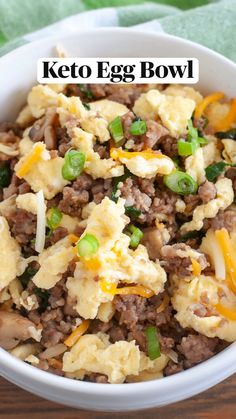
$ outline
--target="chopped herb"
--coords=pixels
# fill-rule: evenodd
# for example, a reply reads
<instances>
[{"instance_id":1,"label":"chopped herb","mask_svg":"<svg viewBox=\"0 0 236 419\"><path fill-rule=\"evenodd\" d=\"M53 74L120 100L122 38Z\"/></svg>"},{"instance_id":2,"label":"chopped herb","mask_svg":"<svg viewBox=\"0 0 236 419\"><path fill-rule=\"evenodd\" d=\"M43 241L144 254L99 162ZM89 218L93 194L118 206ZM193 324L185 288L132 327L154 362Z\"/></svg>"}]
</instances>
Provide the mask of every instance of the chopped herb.
<instances>
[{"instance_id":1,"label":"chopped herb","mask_svg":"<svg viewBox=\"0 0 236 419\"><path fill-rule=\"evenodd\" d=\"M118 197L116 196L118 189L118 187L119 183L124 182L128 177L132 177L132 176L131 172L127 169L126 169L124 174L118 177L114 177L112 180L112 191L111 200L114 200L112 201L116 202L118 201Z\"/></svg>"},{"instance_id":2,"label":"chopped herb","mask_svg":"<svg viewBox=\"0 0 236 419\"><path fill-rule=\"evenodd\" d=\"M190 231L185 234L181 236L179 241L181 242L185 242L190 239L202 239L203 235L204 237L204 232L202 230L198 231L194 230L195 231Z\"/></svg>"},{"instance_id":3,"label":"chopped herb","mask_svg":"<svg viewBox=\"0 0 236 419\"><path fill-rule=\"evenodd\" d=\"M111 121L108 127L112 137L114 140L116 144L123 140L124 136L123 126L122 123L121 118L122 117L118 116L113 120Z\"/></svg>"},{"instance_id":4,"label":"chopped herb","mask_svg":"<svg viewBox=\"0 0 236 419\"><path fill-rule=\"evenodd\" d=\"M229 139L236 140L236 129L231 129L225 132L219 132L215 133L215 136L220 139Z\"/></svg>"},{"instance_id":5,"label":"chopped herb","mask_svg":"<svg viewBox=\"0 0 236 419\"><path fill-rule=\"evenodd\" d=\"M68 150L65 155L64 160L65 162L62 167L62 175L64 179L71 181L76 179L82 173L84 166L86 158L85 154L82 152L75 150Z\"/></svg>"},{"instance_id":6,"label":"chopped herb","mask_svg":"<svg viewBox=\"0 0 236 419\"><path fill-rule=\"evenodd\" d=\"M208 141L204 138L199 136L198 130L193 125L193 123L191 119L188 122L188 131L187 140L180 138L177 143L178 149L178 154L181 156L189 156L195 154L196 150L201 146L199 145L204 145L208 143Z\"/></svg>"},{"instance_id":7,"label":"chopped herb","mask_svg":"<svg viewBox=\"0 0 236 419\"><path fill-rule=\"evenodd\" d=\"M90 259L98 250L100 245L98 240L97 239L93 234L89 234L87 233L78 241L77 246L78 254L82 257L86 259Z\"/></svg>"},{"instance_id":8,"label":"chopped herb","mask_svg":"<svg viewBox=\"0 0 236 419\"><path fill-rule=\"evenodd\" d=\"M147 351L148 355L151 360L155 360L157 358L161 356L160 345L158 338L156 326L148 326L145 331L147 342Z\"/></svg>"},{"instance_id":9,"label":"chopped herb","mask_svg":"<svg viewBox=\"0 0 236 419\"><path fill-rule=\"evenodd\" d=\"M84 105L85 109L90 110L91 109L89 104L85 103L83 103L83 107Z\"/></svg>"},{"instance_id":10,"label":"chopped herb","mask_svg":"<svg viewBox=\"0 0 236 419\"><path fill-rule=\"evenodd\" d=\"M9 186L11 178L11 173L10 169L8 165L5 165L0 167L0 187L3 188Z\"/></svg>"},{"instance_id":11,"label":"chopped herb","mask_svg":"<svg viewBox=\"0 0 236 419\"><path fill-rule=\"evenodd\" d=\"M40 302L39 310L38 310L40 314L44 312L46 309L48 305L48 300L50 296L49 292L36 287L33 292L34 292L35 295L40 298L41 301Z\"/></svg>"},{"instance_id":12,"label":"chopped herb","mask_svg":"<svg viewBox=\"0 0 236 419\"><path fill-rule=\"evenodd\" d=\"M209 165L205 170L206 176L209 181L213 182L220 174L224 172L224 171L227 166L231 167L235 167L236 165L236 164L232 164L222 161L220 161L220 162Z\"/></svg>"},{"instance_id":13,"label":"chopped herb","mask_svg":"<svg viewBox=\"0 0 236 419\"><path fill-rule=\"evenodd\" d=\"M133 206L125 206L125 214L130 217L133 218L137 218L143 213L135 207Z\"/></svg>"},{"instance_id":14,"label":"chopped herb","mask_svg":"<svg viewBox=\"0 0 236 419\"><path fill-rule=\"evenodd\" d=\"M130 224L126 229L126 235L127 233L130 237L130 247L135 249L139 245L140 241L141 240L143 236L143 232L137 227L133 226L135 225Z\"/></svg>"},{"instance_id":15,"label":"chopped herb","mask_svg":"<svg viewBox=\"0 0 236 419\"><path fill-rule=\"evenodd\" d=\"M87 99L93 99L93 95L92 91L89 90L85 88L86 87L82 84L77 85L79 86L81 92L85 95Z\"/></svg>"},{"instance_id":16,"label":"chopped herb","mask_svg":"<svg viewBox=\"0 0 236 419\"><path fill-rule=\"evenodd\" d=\"M18 277L19 280L24 289L27 287L28 283L33 276L35 275L38 270L39 269L34 268L30 266L28 266L22 275Z\"/></svg>"},{"instance_id":17,"label":"chopped herb","mask_svg":"<svg viewBox=\"0 0 236 419\"><path fill-rule=\"evenodd\" d=\"M130 133L135 136L141 135L146 133L147 129L147 127L146 122L140 119L133 122L130 127Z\"/></svg>"},{"instance_id":18,"label":"chopped herb","mask_svg":"<svg viewBox=\"0 0 236 419\"><path fill-rule=\"evenodd\" d=\"M183 195L195 194L197 190L198 186L196 181L188 174L184 172L177 170L169 174L164 176L163 181L164 183L169 189L178 194Z\"/></svg>"},{"instance_id":19,"label":"chopped herb","mask_svg":"<svg viewBox=\"0 0 236 419\"><path fill-rule=\"evenodd\" d=\"M47 224L50 230L52 231L58 227L60 223L62 218L62 214L60 210L57 208L55 207L51 209L50 216L51 217L47 218Z\"/></svg>"}]
</instances>

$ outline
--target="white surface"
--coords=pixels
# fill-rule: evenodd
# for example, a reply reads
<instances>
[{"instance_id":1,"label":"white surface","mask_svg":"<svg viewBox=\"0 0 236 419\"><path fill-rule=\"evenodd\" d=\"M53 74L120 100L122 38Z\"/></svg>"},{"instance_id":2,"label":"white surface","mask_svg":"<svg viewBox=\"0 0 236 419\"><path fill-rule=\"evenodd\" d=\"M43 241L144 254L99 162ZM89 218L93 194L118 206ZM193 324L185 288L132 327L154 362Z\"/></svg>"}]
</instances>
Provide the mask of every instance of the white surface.
<instances>
[{"instance_id":1,"label":"white surface","mask_svg":"<svg viewBox=\"0 0 236 419\"><path fill-rule=\"evenodd\" d=\"M66 38L46 39L24 46L0 58L0 89L1 120L14 119L25 100L29 88L36 82L36 60L43 56L51 56L55 54L55 45L60 42L71 56L97 57L102 56L117 57L121 56L134 57L140 56L167 57L197 57L200 61L200 79L199 88L203 92L224 90L229 96L236 96L236 87L234 80L236 65L223 57L205 48L187 41L163 34L151 33L144 33L130 29L109 28L82 32ZM59 377L37 369L18 360L0 348L0 372L3 377L25 389L42 397L70 406L87 409L111 411L120 411L149 408L169 404L192 396L211 387L236 372L236 343L232 345L213 358L197 366L176 375L157 380L142 383L109 385L82 382Z\"/></svg>"}]
</instances>

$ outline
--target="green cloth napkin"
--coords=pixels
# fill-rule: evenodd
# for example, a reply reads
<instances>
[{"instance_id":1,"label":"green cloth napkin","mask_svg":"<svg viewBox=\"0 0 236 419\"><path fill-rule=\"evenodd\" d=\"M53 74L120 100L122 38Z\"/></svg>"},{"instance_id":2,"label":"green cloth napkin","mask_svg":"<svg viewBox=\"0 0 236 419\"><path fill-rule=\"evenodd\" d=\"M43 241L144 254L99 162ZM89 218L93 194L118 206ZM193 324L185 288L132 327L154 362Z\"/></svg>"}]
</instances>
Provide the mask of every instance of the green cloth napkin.
<instances>
[{"instance_id":1,"label":"green cloth napkin","mask_svg":"<svg viewBox=\"0 0 236 419\"><path fill-rule=\"evenodd\" d=\"M67 34L94 27L123 26L132 26L137 25L140 29L160 31L179 36L205 45L236 61L236 0L155 0L147 2L140 0L6 0L0 0L0 56L20 45L43 37Z\"/></svg>"}]
</instances>

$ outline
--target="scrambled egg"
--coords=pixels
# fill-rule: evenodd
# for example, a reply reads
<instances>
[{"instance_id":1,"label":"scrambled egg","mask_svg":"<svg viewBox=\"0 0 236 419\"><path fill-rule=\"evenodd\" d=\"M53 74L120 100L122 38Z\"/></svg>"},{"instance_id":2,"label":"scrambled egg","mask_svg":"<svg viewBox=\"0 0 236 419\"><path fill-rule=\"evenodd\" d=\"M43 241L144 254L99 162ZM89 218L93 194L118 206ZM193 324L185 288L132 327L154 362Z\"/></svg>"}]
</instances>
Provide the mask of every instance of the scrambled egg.
<instances>
[{"instance_id":1,"label":"scrambled egg","mask_svg":"<svg viewBox=\"0 0 236 419\"><path fill-rule=\"evenodd\" d=\"M20 247L16 241L11 235L7 221L4 217L0 216L0 233L1 237L0 244L0 257L1 261L0 266L0 291L5 287L9 285L11 281L15 279L17 275L21 275L24 270L25 266L24 265L22 257L21 259Z\"/></svg>"},{"instance_id":2,"label":"scrambled egg","mask_svg":"<svg viewBox=\"0 0 236 419\"><path fill-rule=\"evenodd\" d=\"M235 140L227 139L223 140L221 140L224 146L223 156L227 162L235 164L236 162L236 144Z\"/></svg>"},{"instance_id":3,"label":"scrambled egg","mask_svg":"<svg viewBox=\"0 0 236 419\"><path fill-rule=\"evenodd\" d=\"M191 117L195 107L195 103L194 100L181 96L174 96L166 95L161 93L157 90L151 90L145 93L140 96L135 103L133 109L134 113L144 119L155 119L160 118L164 126L169 130L171 135L177 137L181 134L185 134L186 132L187 122Z\"/></svg>"},{"instance_id":4,"label":"scrambled egg","mask_svg":"<svg viewBox=\"0 0 236 419\"><path fill-rule=\"evenodd\" d=\"M113 302L105 302L107 303L102 303L99 307L97 315L97 318L101 321L105 323L109 322L113 316L115 312L115 309L112 303Z\"/></svg>"},{"instance_id":5,"label":"scrambled egg","mask_svg":"<svg viewBox=\"0 0 236 419\"><path fill-rule=\"evenodd\" d=\"M40 263L40 268L34 276L32 280L36 286L40 288L49 289L55 286L58 281L62 278L62 274L67 270L69 262L76 256L70 241L67 237L57 242L57 243L52 246L46 249L39 255L38 260L39 265Z\"/></svg>"},{"instance_id":6,"label":"scrambled egg","mask_svg":"<svg viewBox=\"0 0 236 419\"><path fill-rule=\"evenodd\" d=\"M193 212L193 217L191 221L186 223L181 226L181 231L187 232L188 231L200 230L203 226L204 218L214 218L217 214L219 210L224 210L230 205L231 205L234 199L234 192L232 186L232 181L226 178L222 178L217 181L215 185L217 193L216 198L212 200L205 204L198 206Z\"/></svg>"},{"instance_id":7,"label":"scrambled egg","mask_svg":"<svg viewBox=\"0 0 236 419\"><path fill-rule=\"evenodd\" d=\"M205 168L203 152L204 152L203 148L198 148L194 154L190 156L185 159L185 169L186 171L199 185L203 183L206 179L205 172Z\"/></svg>"},{"instance_id":8,"label":"scrambled egg","mask_svg":"<svg viewBox=\"0 0 236 419\"><path fill-rule=\"evenodd\" d=\"M92 319L96 317L100 304L105 303L112 300L114 296L110 292L106 292L101 289L99 278L108 284L115 285L120 281L128 283L133 283L140 284L150 289L156 294L163 290L166 279L166 274L158 262L153 262L149 260L147 250L143 245L139 245L135 250L129 249L130 238L123 231L128 221L128 217L125 216L124 200L120 198L117 204L105 197L102 202L94 208L88 220L86 229L83 235L87 233L94 235L99 242L100 246L94 258L88 261L79 260L76 265L76 269L73 278L68 278L67 285L69 295L77 301L75 308L82 317Z\"/></svg>"},{"instance_id":9,"label":"scrambled egg","mask_svg":"<svg viewBox=\"0 0 236 419\"><path fill-rule=\"evenodd\" d=\"M31 106L27 105L23 107L23 108L19 114L16 120L17 123L23 128L29 126L30 123L33 122L34 118L31 112L30 107Z\"/></svg>"},{"instance_id":10,"label":"scrambled egg","mask_svg":"<svg viewBox=\"0 0 236 419\"><path fill-rule=\"evenodd\" d=\"M163 376L163 371L167 364L169 360L169 359L165 354L161 354L161 356L154 360L153 361L149 358L142 352L140 352L140 367L139 369L140 371L138 375L131 375L127 377L126 381L129 382L140 382L152 380L162 378Z\"/></svg>"},{"instance_id":11,"label":"scrambled egg","mask_svg":"<svg viewBox=\"0 0 236 419\"><path fill-rule=\"evenodd\" d=\"M203 98L203 97L198 91L191 87L187 86L180 85L176 84L177 85L170 85L165 89L163 93L166 95L175 96L179 96L191 99L195 102L196 106Z\"/></svg>"},{"instance_id":12,"label":"scrambled egg","mask_svg":"<svg viewBox=\"0 0 236 419\"><path fill-rule=\"evenodd\" d=\"M124 170L123 166L111 159L101 159L98 153L93 150L93 134L86 132L79 128L73 128L73 137L71 141L72 146L81 151L85 153L86 159L84 170L87 173L91 175L94 179L101 178L107 179L108 178L120 176L124 174Z\"/></svg>"},{"instance_id":13,"label":"scrambled egg","mask_svg":"<svg viewBox=\"0 0 236 419\"><path fill-rule=\"evenodd\" d=\"M214 278L209 276L200 275L199 277L195 277L188 282L184 279L177 278L174 282L174 294L172 300L173 307L178 312L175 316L183 328L192 328L205 336L212 337L218 337L227 341L231 342L236 340L236 321L230 320L221 315L217 311L217 304L222 300L224 305L230 303L234 308L236 304L236 296L229 290L224 281L218 281ZM206 308L206 315L202 317L197 314ZM222 291L225 297L220 298L220 289ZM204 304L207 300L208 304Z\"/></svg>"},{"instance_id":14,"label":"scrambled egg","mask_svg":"<svg viewBox=\"0 0 236 419\"><path fill-rule=\"evenodd\" d=\"M105 374L108 378L108 382L115 384L124 382L127 376L130 377L137 377L141 378L138 374L145 370L149 373L160 373L165 366L167 357L163 356L156 361L152 361L143 354L135 344L135 341L128 342L126 341L119 341L113 344L109 344L109 339L107 335L102 333L95 334L88 334L81 337L76 344L72 347L70 351L65 353L63 357L63 371L70 373L74 373L77 378L83 379L84 375L91 372Z\"/></svg>"},{"instance_id":15,"label":"scrambled egg","mask_svg":"<svg viewBox=\"0 0 236 419\"><path fill-rule=\"evenodd\" d=\"M29 153L33 147L34 145L34 144L27 135L25 137L24 135L22 139L19 143L19 147L20 155L23 156Z\"/></svg>"},{"instance_id":16,"label":"scrambled egg","mask_svg":"<svg viewBox=\"0 0 236 419\"><path fill-rule=\"evenodd\" d=\"M229 111L230 107L230 105L229 103L225 103L215 102L208 105L205 111L205 115L210 125L214 127L218 125L219 121L223 120L226 116Z\"/></svg>"},{"instance_id":17,"label":"scrambled egg","mask_svg":"<svg viewBox=\"0 0 236 419\"><path fill-rule=\"evenodd\" d=\"M144 159L146 158L140 154L140 156L130 157L132 158L119 157L119 160L124 164L125 164L129 171L135 175L144 178L150 179L154 177L159 173L164 175L169 174L174 170L175 166L173 161L168 157L164 155L161 155L161 158Z\"/></svg>"},{"instance_id":18,"label":"scrambled egg","mask_svg":"<svg viewBox=\"0 0 236 419\"><path fill-rule=\"evenodd\" d=\"M120 103L106 99L102 99L94 102L90 102L89 105L91 110L96 112L100 115L109 123L113 120L118 116L121 116L130 111L129 110L125 105L124 105Z\"/></svg>"},{"instance_id":19,"label":"scrambled egg","mask_svg":"<svg viewBox=\"0 0 236 419\"><path fill-rule=\"evenodd\" d=\"M32 117L38 118L42 117L45 113L45 112L48 107L57 106L58 100L58 94L52 89L49 86L45 85L38 85L33 87L29 94L27 99L29 108L28 112L29 112L34 116Z\"/></svg>"},{"instance_id":20,"label":"scrambled egg","mask_svg":"<svg viewBox=\"0 0 236 419\"><path fill-rule=\"evenodd\" d=\"M32 193L25 193L27 194L22 194L17 196L16 199L16 204L17 208L23 209L36 215L37 213L37 199L36 194Z\"/></svg>"},{"instance_id":21,"label":"scrambled egg","mask_svg":"<svg viewBox=\"0 0 236 419\"><path fill-rule=\"evenodd\" d=\"M64 186L70 183L63 178L61 173L62 167L64 163L64 159L60 157L51 158L50 153L46 149L45 143L36 142L31 150L27 154L20 158L14 169L18 177L23 177L30 185L33 191L36 192L43 190L46 199L52 199L55 195L63 190ZM42 145L42 151L37 157L36 161L32 163L29 163L36 149L41 143ZM20 176L21 170L26 167L23 176Z\"/></svg>"}]
</instances>

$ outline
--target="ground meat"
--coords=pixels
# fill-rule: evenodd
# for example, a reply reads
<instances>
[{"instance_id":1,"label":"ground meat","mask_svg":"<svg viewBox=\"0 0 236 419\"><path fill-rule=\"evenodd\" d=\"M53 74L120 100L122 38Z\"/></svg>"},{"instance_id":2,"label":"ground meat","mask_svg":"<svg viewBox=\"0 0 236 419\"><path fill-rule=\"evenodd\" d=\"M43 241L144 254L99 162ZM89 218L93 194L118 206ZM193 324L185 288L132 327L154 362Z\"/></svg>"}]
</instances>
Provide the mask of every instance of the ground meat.
<instances>
[{"instance_id":1,"label":"ground meat","mask_svg":"<svg viewBox=\"0 0 236 419\"><path fill-rule=\"evenodd\" d=\"M229 232L234 230L236 223L236 212L232 210L227 210L225 211L219 211L215 218L205 220L204 224L204 228L209 229L207 228L212 228L213 230L217 230L222 228L226 228Z\"/></svg>"},{"instance_id":2,"label":"ground meat","mask_svg":"<svg viewBox=\"0 0 236 419\"><path fill-rule=\"evenodd\" d=\"M55 108L49 108L46 112L45 116L35 122L29 132L29 136L30 138L33 142L44 141L48 150L52 150L56 149L57 145L57 139L56 126L59 122L58 117L58 115Z\"/></svg>"},{"instance_id":3,"label":"ground meat","mask_svg":"<svg viewBox=\"0 0 236 419\"><path fill-rule=\"evenodd\" d=\"M189 368L201 362L202 362L211 357L215 354L217 343L218 345L218 338L209 338L205 336L201 335L194 335L190 334L186 337L183 337L181 343L178 347L178 350L183 354L185 359L184 362L184 367Z\"/></svg>"},{"instance_id":4,"label":"ground meat","mask_svg":"<svg viewBox=\"0 0 236 419\"><path fill-rule=\"evenodd\" d=\"M9 211L4 214L8 222L12 234L18 242L19 244L23 245L28 244L31 240L35 238L36 230L36 216L33 214L22 209L15 208L13 209L10 208Z\"/></svg>"},{"instance_id":5,"label":"ground meat","mask_svg":"<svg viewBox=\"0 0 236 419\"><path fill-rule=\"evenodd\" d=\"M61 308L57 307L56 309L48 309L43 313L42 313L40 321L41 321L43 328L41 343L45 348L51 347L65 340L67 335L71 332L72 328L72 321L65 322L64 318L64 314Z\"/></svg>"},{"instance_id":6,"label":"ground meat","mask_svg":"<svg viewBox=\"0 0 236 419\"><path fill-rule=\"evenodd\" d=\"M68 235L68 230L65 228L60 226L56 228L52 233L46 240L45 246L46 248L53 245L54 244L60 240Z\"/></svg>"},{"instance_id":7,"label":"ground meat","mask_svg":"<svg viewBox=\"0 0 236 419\"><path fill-rule=\"evenodd\" d=\"M102 145L98 143L95 143L93 149L94 147L94 151L98 153L101 159L108 159L110 156L109 151L105 145Z\"/></svg>"},{"instance_id":8,"label":"ground meat","mask_svg":"<svg viewBox=\"0 0 236 419\"><path fill-rule=\"evenodd\" d=\"M198 206L201 205L202 201L200 195L196 194L194 195L188 195L184 196L184 201L186 205L185 212L186 215L189 216L193 213L194 209Z\"/></svg>"},{"instance_id":9,"label":"ground meat","mask_svg":"<svg viewBox=\"0 0 236 419\"><path fill-rule=\"evenodd\" d=\"M161 232L155 227L148 227L143 230L144 235L141 241L141 242L146 248L148 252L150 259L155 260L159 258L160 256L160 251L163 245L164 245L163 240L163 238Z\"/></svg>"},{"instance_id":10,"label":"ground meat","mask_svg":"<svg viewBox=\"0 0 236 419\"><path fill-rule=\"evenodd\" d=\"M164 222L167 229L171 237L174 237L177 230L178 229L175 218L175 204L179 196L170 191L156 188L155 196L152 201L151 205L148 212L142 216L142 222L149 224L147 225L152 225L153 221L157 219Z\"/></svg>"},{"instance_id":11,"label":"ground meat","mask_svg":"<svg viewBox=\"0 0 236 419\"><path fill-rule=\"evenodd\" d=\"M24 194L30 192L31 188L29 184L25 181L18 178L15 173L13 173L11 179L9 186L3 189L3 198L4 200L16 194Z\"/></svg>"},{"instance_id":12,"label":"ground meat","mask_svg":"<svg viewBox=\"0 0 236 419\"><path fill-rule=\"evenodd\" d=\"M183 371L183 362L175 363L171 360L170 360L164 370L164 376L169 376L177 373Z\"/></svg>"},{"instance_id":13,"label":"ground meat","mask_svg":"<svg viewBox=\"0 0 236 419\"><path fill-rule=\"evenodd\" d=\"M108 379L106 375L104 375L96 373L90 373L92 374L87 374L84 379L86 381L90 382L94 382L102 384L106 384L108 383Z\"/></svg>"},{"instance_id":14,"label":"ground meat","mask_svg":"<svg viewBox=\"0 0 236 419\"><path fill-rule=\"evenodd\" d=\"M144 143L145 148L151 148L151 149L157 144L159 149L159 145L163 140L163 145L165 142L163 137L166 137L169 133L169 132L164 126L157 122L152 120L148 120L150 121L147 121L147 132L142 136L142 140Z\"/></svg>"},{"instance_id":15,"label":"ground meat","mask_svg":"<svg viewBox=\"0 0 236 419\"><path fill-rule=\"evenodd\" d=\"M123 184L120 190L121 192L121 196L126 199L126 206L134 206L143 213L144 213L148 212L150 207L152 203L150 196L140 190L140 188L136 180L131 178L127 178Z\"/></svg>"},{"instance_id":16,"label":"ground meat","mask_svg":"<svg viewBox=\"0 0 236 419\"><path fill-rule=\"evenodd\" d=\"M70 143L71 139L67 131L66 127L60 128L62 127L57 126L56 129L56 133L58 145L58 153L60 157L64 157L65 153L71 148L71 144Z\"/></svg>"},{"instance_id":17,"label":"ground meat","mask_svg":"<svg viewBox=\"0 0 236 419\"><path fill-rule=\"evenodd\" d=\"M161 255L162 263L164 268L168 273L175 274L181 277L190 276L192 272L191 269L192 262L190 257L181 257L177 254L179 250L185 251L189 251L192 249L184 243L180 243L178 244L170 245L166 245L162 247L161 251ZM201 266L202 270L206 268L208 264L207 260L204 254L200 254L202 255L197 259Z\"/></svg>"},{"instance_id":18,"label":"ground meat","mask_svg":"<svg viewBox=\"0 0 236 419\"><path fill-rule=\"evenodd\" d=\"M1 123L0 124L0 133L5 132L5 133L11 131L17 136L20 137L22 133L21 127L20 127L18 123L14 122L3 122Z\"/></svg>"},{"instance_id":19,"label":"ground meat","mask_svg":"<svg viewBox=\"0 0 236 419\"><path fill-rule=\"evenodd\" d=\"M130 133L130 128L132 124L135 120L136 118L133 112L131 111L129 111L121 117L121 121L123 126L124 135L125 139L129 140L133 140L135 142L139 143L138 139L139 141L140 136L138 136L138 138ZM141 150L142 148L142 144L139 148L137 143L137 150Z\"/></svg>"},{"instance_id":20,"label":"ground meat","mask_svg":"<svg viewBox=\"0 0 236 419\"><path fill-rule=\"evenodd\" d=\"M64 213L73 216L80 216L83 206L89 202L89 191L92 185L92 179L89 175L83 174L77 178L78 179L73 182L71 186L64 187L63 192L63 196L58 205L59 209Z\"/></svg>"},{"instance_id":21,"label":"ground meat","mask_svg":"<svg viewBox=\"0 0 236 419\"><path fill-rule=\"evenodd\" d=\"M1 132L0 130L0 143L13 149L14 150L16 150L18 148L18 144L20 140L20 139L17 135L16 137L15 133L11 130L7 132ZM13 156L0 152L0 162L9 161L16 158Z\"/></svg>"},{"instance_id":22,"label":"ground meat","mask_svg":"<svg viewBox=\"0 0 236 419\"><path fill-rule=\"evenodd\" d=\"M209 182L207 179L199 188L198 190L198 194L204 204L208 203L208 202L216 197L216 188L213 182Z\"/></svg>"},{"instance_id":23,"label":"ground meat","mask_svg":"<svg viewBox=\"0 0 236 419\"><path fill-rule=\"evenodd\" d=\"M98 179L94 181L93 180L93 185L91 189L93 200L96 204L99 204L104 198L106 196L110 197L112 192L112 179L108 179L104 180L102 179Z\"/></svg>"},{"instance_id":24,"label":"ground meat","mask_svg":"<svg viewBox=\"0 0 236 419\"><path fill-rule=\"evenodd\" d=\"M162 152L172 158L178 156L178 150L177 143L177 139L172 137L168 135L165 135L165 137L163 133L163 135L159 140L157 143L157 147L159 150L160 148Z\"/></svg>"}]
</instances>

